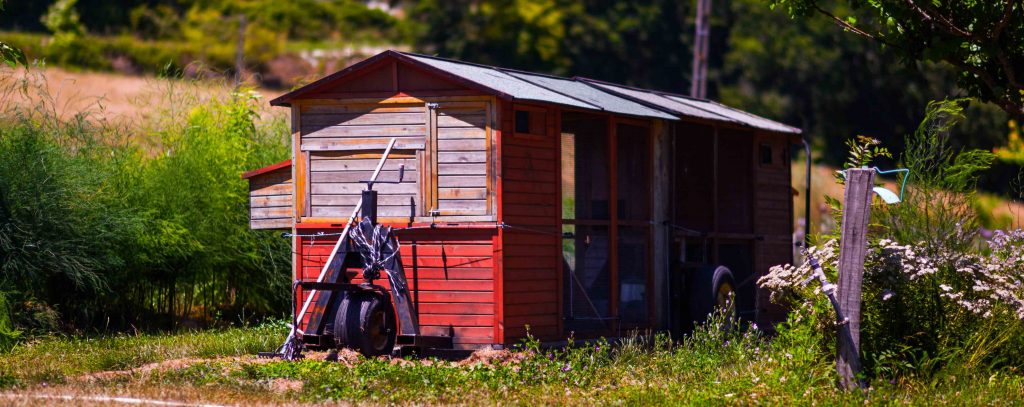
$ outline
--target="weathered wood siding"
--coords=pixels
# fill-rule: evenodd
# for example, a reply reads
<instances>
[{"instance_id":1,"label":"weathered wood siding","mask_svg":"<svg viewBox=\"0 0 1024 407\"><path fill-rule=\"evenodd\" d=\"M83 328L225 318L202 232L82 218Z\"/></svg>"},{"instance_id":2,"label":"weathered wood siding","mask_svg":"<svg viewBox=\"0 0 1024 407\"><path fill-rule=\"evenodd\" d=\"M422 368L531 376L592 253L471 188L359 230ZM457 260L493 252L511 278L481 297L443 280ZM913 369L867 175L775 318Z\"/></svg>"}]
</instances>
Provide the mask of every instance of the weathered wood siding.
<instances>
[{"instance_id":1,"label":"weathered wood siding","mask_svg":"<svg viewBox=\"0 0 1024 407\"><path fill-rule=\"evenodd\" d=\"M377 180L383 181L398 181L400 165L405 165L404 182L397 184L375 184L374 188L378 193L378 216L385 218L411 218L423 214L420 168L427 135L427 116L424 104L376 105L317 102L302 106L299 121L301 125L301 151L308 156L309 176L305 217L344 219L350 215L366 185L360 181L369 180L385 148L392 137L398 140Z\"/></svg>"},{"instance_id":2,"label":"weathered wood siding","mask_svg":"<svg viewBox=\"0 0 1024 407\"><path fill-rule=\"evenodd\" d=\"M311 152L310 157L310 184L309 215L318 218L345 218L349 217L367 184L359 181L369 180L380 159L381 151L329 151ZM379 181L398 181L400 166L405 165L403 181L397 184L374 184L374 190L378 191L378 216L408 218L419 215L422 210L422 202L419 196L419 163L416 152L409 150L392 150L378 178Z\"/></svg>"},{"instance_id":3,"label":"weathered wood siding","mask_svg":"<svg viewBox=\"0 0 1024 407\"><path fill-rule=\"evenodd\" d=\"M493 163L490 159L492 147L490 134L491 108L487 101L445 101L429 110L426 103L398 103L364 104L311 101L302 104L300 111L300 151L309 167L305 206L302 210L304 217L319 219L344 219L349 216L365 184L359 181L368 180L389 140L393 137L398 139L379 181L397 181L399 165L405 165L404 181L399 184L375 184L374 189L379 192L379 216L385 220L406 221L431 216L431 212L442 217L459 216L458 220L494 220Z\"/></svg>"},{"instance_id":4,"label":"weathered wood siding","mask_svg":"<svg viewBox=\"0 0 1024 407\"><path fill-rule=\"evenodd\" d=\"M503 221L513 227L503 231L503 246L502 253L504 337L505 343L515 343L526 336L528 325L530 334L542 340L560 340L561 304L560 272L562 259L560 230L559 143L560 125L557 121L558 114L552 109L547 111L544 135L516 135L512 133L514 113L511 104L502 103L501 118L502 137L501 141L502 191Z\"/></svg>"},{"instance_id":5,"label":"weathered wood siding","mask_svg":"<svg viewBox=\"0 0 1024 407\"><path fill-rule=\"evenodd\" d=\"M494 344L495 309L494 294L494 243L497 233L495 228L469 229L408 230L400 232L401 254L422 334L429 335L452 336L456 349L475 349ZM303 237L297 248L299 252L301 279L316 280L336 241L334 236L317 238ZM340 228L323 229L302 229L304 234L313 234L319 231L336 234ZM357 283L361 283L360 270L350 269L347 274ZM388 288L387 278L375 282ZM299 299L304 301L306 294L302 293Z\"/></svg>"},{"instance_id":6,"label":"weathered wood siding","mask_svg":"<svg viewBox=\"0 0 1024 407\"><path fill-rule=\"evenodd\" d=\"M425 144L425 138L427 134L425 108L424 104L408 104L384 105L317 102L315 104L303 105L301 109L301 151L347 150L383 150L392 136L398 138L396 148L422 150Z\"/></svg>"},{"instance_id":7,"label":"weathered wood siding","mask_svg":"<svg viewBox=\"0 0 1024 407\"><path fill-rule=\"evenodd\" d=\"M293 222L293 184L290 165L265 173L249 177L250 199L250 228L255 229L291 229Z\"/></svg>"},{"instance_id":8,"label":"weathered wood siding","mask_svg":"<svg viewBox=\"0 0 1024 407\"><path fill-rule=\"evenodd\" d=\"M491 213L489 166L490 137L488 137L490 118L489 105L481 103L442 103L431 117L432 136L433 173L436 177L436 196L433 196L431 209L436 209L441 216L459 216L486 215Z\"/></svg>"}]
</instances>

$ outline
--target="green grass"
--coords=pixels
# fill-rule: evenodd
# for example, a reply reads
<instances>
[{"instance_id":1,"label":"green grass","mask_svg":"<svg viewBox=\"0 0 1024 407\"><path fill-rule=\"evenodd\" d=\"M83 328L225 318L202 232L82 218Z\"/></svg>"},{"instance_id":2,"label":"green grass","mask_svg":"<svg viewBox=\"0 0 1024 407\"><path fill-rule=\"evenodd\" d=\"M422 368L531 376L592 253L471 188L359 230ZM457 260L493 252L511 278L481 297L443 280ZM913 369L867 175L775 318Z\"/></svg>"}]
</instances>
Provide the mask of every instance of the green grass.
<instances>
[{"instance_id":1,"label":"green grass","mask_svg":"<svg viewBox=\"0 0 1024 407\"><path fill-rule=\"evenodd\" d=\"M78 375L105 371L131 369L152 363L181 358L213 358L254 354L258 352L272 350L282 342L287 328L273 325L264 325L258 327L186 332L171 334L152 334L87 337L74 337L52 336L35 339L16 346L0 356L0 385L6 386L48 383L64 383Z\"/></svg>"},{"instance_id":2,"label":"green grass","mask_svg":"<svg viewBox=\"0 0 1024 407\"><path fill-rule=\"evenodd\" d=\"M556 350L539 348L535 342L517 350L521 360L510 362L465 363L434 360L359 359L353 363L307 360L296 362L266 361L244 356L275 347L287 329L279 325L173 334L82 338L48 337L16 348L0 356L0 384L15 392L45 391L74 394L109 394L224 403L292 403L349 402L359 404L624 404L628 405L731 404L894 404L1013 405L1024 401L1024 376L1008 371L961 372L926 378L904 377L889 381L878 379L867 392L836 390L832 361L818 344L820 337L808 324L784 331L771 341L752 331L742 334L707 329L678 343L663 336L633 338L614 345L602 341ZM140 367L145 364L188 357L188 362L89 381L75 379L83 374ZM283 381L294 385L283 388L277 384Z\"/></svg>"}]
</instances>

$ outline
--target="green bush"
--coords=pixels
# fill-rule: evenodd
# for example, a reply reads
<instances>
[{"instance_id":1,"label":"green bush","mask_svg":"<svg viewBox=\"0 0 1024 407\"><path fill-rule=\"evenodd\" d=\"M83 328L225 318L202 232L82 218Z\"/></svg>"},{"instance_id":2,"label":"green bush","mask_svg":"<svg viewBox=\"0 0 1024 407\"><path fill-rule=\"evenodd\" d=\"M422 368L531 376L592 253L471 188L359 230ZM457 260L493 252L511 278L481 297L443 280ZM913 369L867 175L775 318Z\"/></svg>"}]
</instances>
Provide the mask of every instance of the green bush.
<instances>
[{"instance_id":1,"label":"green bush","mask_svg":"<svg viewBox=\"0 0 1024 407\"><path fill-rule=\"evenodd\" d=\"M48 101L32 108L11 107L0 113L0 236L0 292L7 292L16 327L37 331L176 326L175 321L194 319L201 323L238 322L241 315L277 315L287 312L289 256L289 243L272 232L249 230L247 184L238 174L280 160L288 155L287 132L280 116L261 119L253 93L241 92L203 102L181 98L189 93L170 86L162 106L170 109L155 116L153 124L129 129L90 119L87 112L62 121Z\"/></svg>"}]
</instances>

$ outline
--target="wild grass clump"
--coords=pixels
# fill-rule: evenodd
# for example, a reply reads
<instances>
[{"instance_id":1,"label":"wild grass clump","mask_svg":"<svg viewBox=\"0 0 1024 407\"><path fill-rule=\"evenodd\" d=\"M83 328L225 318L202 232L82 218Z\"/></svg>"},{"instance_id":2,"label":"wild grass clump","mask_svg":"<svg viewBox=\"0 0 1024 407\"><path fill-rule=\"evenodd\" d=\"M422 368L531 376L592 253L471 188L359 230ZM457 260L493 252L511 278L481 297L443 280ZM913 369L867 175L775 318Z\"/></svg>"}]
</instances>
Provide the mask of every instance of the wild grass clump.
<instances>
[{"instance_id":1,"label":"wild grass clump","mask_svg":"<svg viewBox=\"0 0 1024 407\"><path fill-rule=\"evenodd\" d=\"M9 316L15 329L34 335L59 331L90 332L139 328L173 328L184 322L193 325L239 321L244 317L282 313L286 308L289 261L288 242L272 233L248 230L248 188L240 173L287 157L287 137L281 117L262 118L257 94L243 90L201 100L185 84L165 80L163 103L149 121L126 125L107 122L91 116L89 110L68 116L31 73L24 79L5 78L0 114L0 293L9 307L0 310L0 321ZM14 104L11 95L32 103Z\"/></svg>"}]
</instances>

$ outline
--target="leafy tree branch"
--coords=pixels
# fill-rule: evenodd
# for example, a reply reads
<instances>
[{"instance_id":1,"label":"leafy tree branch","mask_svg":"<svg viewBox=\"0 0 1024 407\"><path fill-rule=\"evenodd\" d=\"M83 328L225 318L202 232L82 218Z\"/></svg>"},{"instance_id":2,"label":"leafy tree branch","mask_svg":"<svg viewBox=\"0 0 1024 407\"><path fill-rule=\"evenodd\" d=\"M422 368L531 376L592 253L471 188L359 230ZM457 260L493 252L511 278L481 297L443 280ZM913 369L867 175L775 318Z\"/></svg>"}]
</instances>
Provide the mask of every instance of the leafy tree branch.
<instances>
[{"instance_id":1,"label":"leafy tree branch","mask_svg":"<svg viewBox=\"0 0 1024 407\"><path fill-rule=\"evenodd\" d=\"M1016 116L1024 116L1024 83L1020 80L1024 66L1024 3L1012 0L993 1L973 0L959 0L944 2L925 2L917 0L849 0L849 8L871 10L873 18L860 21L853 16L845 17L832 11L834 3L827 0L769 0L771 7L783 6L793 18L808 17L814 14L825 16L843 29L879 42L907 60L925 60L946 62L959 72L958 85L971 95L985 101L994 103L1007 112Z\"/></svg>"}]
</instances>

